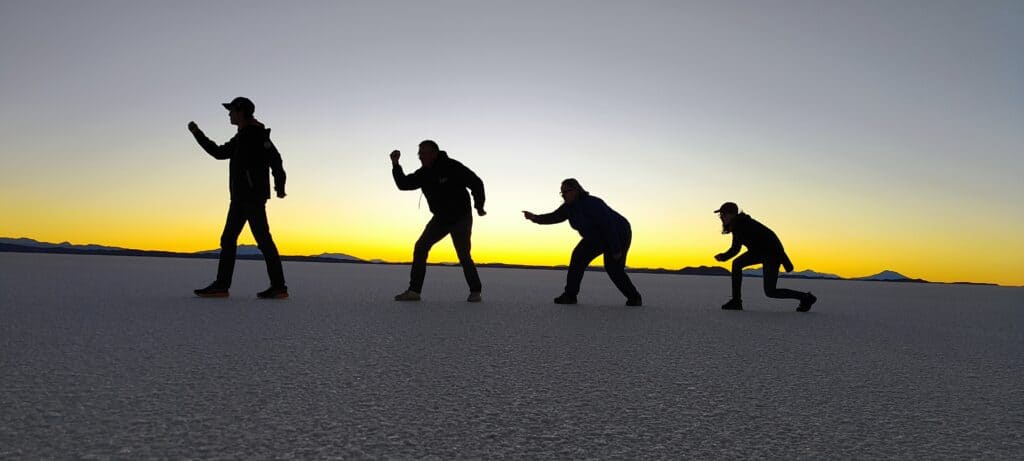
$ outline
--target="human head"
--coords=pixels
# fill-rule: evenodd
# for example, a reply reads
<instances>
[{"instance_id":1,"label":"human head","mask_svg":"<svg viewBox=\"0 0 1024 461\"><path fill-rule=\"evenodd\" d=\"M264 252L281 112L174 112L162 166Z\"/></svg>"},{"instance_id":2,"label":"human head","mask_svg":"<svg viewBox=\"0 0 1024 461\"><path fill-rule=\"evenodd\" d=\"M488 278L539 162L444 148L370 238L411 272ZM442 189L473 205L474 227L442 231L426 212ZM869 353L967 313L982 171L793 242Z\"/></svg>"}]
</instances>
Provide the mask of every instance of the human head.
<instances>
[{"instance_id":1,"label":"human head","mask_svg":"<svg viewBox=\"0 0 1024 461\"><path fill-rule=\"evenodd\" d=\"M713 212L718 213L723 225L723 233L727 233L732 222L739 213L739 209L736 203L730 202L725 202L716 210Z\"/></svg>"},{"instance_id":2,"label":"human head","mask_svg":"<svg viewBox=\"0 0 1024 461\"><path fill-rule=\"evenodd\" d=\"M423 166L429 168L434 164L440 154L440 149L436 142L429 140L424 140L419 145L418 156Z\"/></svg>"},{"instance_id":3,"label":"human head","mask_svg":"<svg viewBox=\"0 0 1024 461\"><path fill-rule=\"evenodd\" d=\"M565 203L572 203L584 196L589 194L588 193L575 178L569 178L562 181L561 186L561 194Z\"/></svg>"},{"instance_id":4,"label":"human head","mask_svg":"<svg viewBox=\"0 0 1024 461\"><path fill-rule=\"evenodd\" d=\"M231 102L222 104L229 112L230 123L234 125L238 125L245 122L253 120L253 116L255 109L254 103L250 99L243 97L236 97Z\"/></svg>"}]
</instances>

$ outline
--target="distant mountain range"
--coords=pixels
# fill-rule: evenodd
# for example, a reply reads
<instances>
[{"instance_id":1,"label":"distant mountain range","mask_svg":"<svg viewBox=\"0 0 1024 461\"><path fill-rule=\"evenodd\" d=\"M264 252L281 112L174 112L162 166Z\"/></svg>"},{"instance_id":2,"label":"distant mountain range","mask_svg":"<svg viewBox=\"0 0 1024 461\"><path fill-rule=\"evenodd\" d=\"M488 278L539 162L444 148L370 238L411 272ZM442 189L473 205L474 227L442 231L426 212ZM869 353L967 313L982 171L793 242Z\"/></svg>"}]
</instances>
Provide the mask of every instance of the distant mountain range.
<instances>
[{"instance_id":1,"label":"distant mountain range","mask_svg":"<svg viewBox=\"0 0 1024 461\"><path fill-rule=\"evenodd\" d=\"M780 272L780 278L820 279L841 280L876 281L899 282L929 283L928 281L917 278L911 278L894 271L886 270L870 276L851 278L844 278L835 274L816 272L812 270L804 270L793 272ZM762 269L747 269L743 271L744 275L756 277L763 277Z\"/></svg>"},{"instance_id":2,"label":"distant mountain range","mask_svg":"<svg viewBox=\"0 0 1024 461\"><path fill-rule=\"evenodd\" d=\"M221 249L207 250L191 253L130 249L92 244L82 245L77 245L64 242L58 244L38 241L26 238L0 238L0 252L32 252L78 254L91 254L133 256L177 257L196 258L218 258ZM339 253L323 253L319 255L301 256L282 256L282 260L299 261L344 262L368 262L353 256ZM237 246L237 259L262 259L262 254L256 245L242 245Z\"/></svg>"},{"instance_id":3,"label":"distant mountain range","mask_svg":"<svg viewBox=\"0 0 1024 461\"><path fill-rule=\"evenodd\" d=\"M32 252L78 254L93 254L131 256L180 257L191 258L218 258L220 250L216 249L189 253L130 249L92 244L76 245L68 242L56 243L41 242L27 238L0 238L0 252ZM895 271L885 270L874 275L847 279L834 274L817 272L812 269L788 273L780 273L781 278L886 282L932 283L922 279L908 277ZM409 264L406 262L384 262L378 259L367 261L350 255L339 253L322 253L318 255L302 256L282 256L282 260L339 263L396 264ZM727 268L718 266L684 267L677 270L668 269L630 268L631 272L715 276L727 276L731 274ZM262 259L262 254L256 245L238 245L238 259ZM566 266L538 266L496 263L482 263L477 266L484 267L537 269L564 269ZM761 269L743 270L744 275L755 277L762 277ZM987 283L954 282L958 284L983 285L996 285ZM443 265L452 265L458 263L439 263ZM598 268L591 268L587 270L602 270Z\"/></svg>"},{"instance_id":4,"label":"distant mountain range","mask_svg":"<svg viewBox=\"0 0 1024 461\"><path fill-rule=\"evenodd\" d=\"M803 270L805 271L788 272L790 273L780 272L780 277L785 278L825 279L843 279L839 276L834 274L816 272L812 270ZM756 277L763 277L762 269L747 269L743 271L744 275Z\"/></svg>"},{"instance_id":5,"label":"distant mountain range","mask_svg":"<svg viewBox=\"0 0 1024 461\"><path fill-rule=\"evenodd\" d=\"M362 261L361 259L350 255L339 253L322 253L318 255L304 256L307 258L316 258L351 261ZM256 245L250 245L245 244L237 246L237 255L240 256L255 257L262 258L262 253ZM206 250L194 253L196 254L214 256L219 256L221 250L219 249Z\"/></svg>"}]
</instances>

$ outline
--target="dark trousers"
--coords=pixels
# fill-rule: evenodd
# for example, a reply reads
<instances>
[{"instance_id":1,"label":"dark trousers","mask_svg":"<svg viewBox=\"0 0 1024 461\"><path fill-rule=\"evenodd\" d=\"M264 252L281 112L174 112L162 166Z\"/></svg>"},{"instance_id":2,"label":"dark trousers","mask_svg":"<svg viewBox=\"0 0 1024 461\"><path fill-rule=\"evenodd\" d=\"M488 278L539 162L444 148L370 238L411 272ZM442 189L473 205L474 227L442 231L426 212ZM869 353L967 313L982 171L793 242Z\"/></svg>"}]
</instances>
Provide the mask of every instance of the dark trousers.
<instances>
[{"instance_id":1,"label":"dark trousers","mask_svg":"<svg viewBox=\"0 0 1024 461\"><path fill-rule=\"evenodd\" d=\"M221 249L218 268L217 281L224 286L230 287L233 275L237 250L237 239L247 221L252 233L265 259L270 280L272 287L285 287L282 265L278 251L270 233L265 207L265 201L231 201L224 229L220 241Z\"/></svg>"},{"instance_id":2,"label":"dark trousers","mask_svg":"<svg viewBox=\"0 0 1024 461\"><path fill-rule=\"evenodd\" d=\"M731 273L732 281L732 297L737 300L741 299L742 271L744 267L759 264L763 264L763 283L765 293L769 298L790 299L803 299L804 293L786 289L780 289L776 287L781 263L781 257L763 255L751 252L747 252L734 259Z\"/></svg>"},{"instance_id":3,"label":"dark trousers","mask_svg":"<svg viewBox=\"0 0 1024 461\"><path fill-rule=\"evenodd\" d=\"M480 292L482 288L480 279L474 262L471 257L472 214L469 214L453 223L444 223L435 216L429 221L415 245L410 280L409 290L420 293L425 279L427 257L432 246L446 236L450 234L460 263L463 269L465 278L471 292Z\"/></svg>"},{"instance_id":4,"label":"dark trousers","mask_svg":"<svg viewBox=\"0 0 1024 461\"><path fill-rule=\"evenodd\" d=\"M630 244L631 236L627 234L625 244L620 258L616 259L606 253L602 243L584 239L580 241L572 252L565 290L566 294L574 296L578 294L583 276L589 263L604 252L604 265L606 272L614 284L627 299L635 299L641 296L625 272L626 258Z\"/></svg>"}]
</instances>

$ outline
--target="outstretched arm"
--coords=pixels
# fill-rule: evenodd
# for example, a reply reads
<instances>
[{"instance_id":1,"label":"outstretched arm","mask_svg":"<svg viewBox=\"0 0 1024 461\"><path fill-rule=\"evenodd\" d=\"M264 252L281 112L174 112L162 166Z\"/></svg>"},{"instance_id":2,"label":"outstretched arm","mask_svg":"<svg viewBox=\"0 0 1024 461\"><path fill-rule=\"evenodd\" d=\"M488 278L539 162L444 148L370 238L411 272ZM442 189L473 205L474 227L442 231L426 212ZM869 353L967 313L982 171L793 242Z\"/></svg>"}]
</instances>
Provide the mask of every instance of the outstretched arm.
<instances>
[{"instance_id":1,"label":"outstretched arm","mask_svg":"<svg viewBox=\"0 0 1024 461\"><path fill-rule=\"evenodd\" d=\"M568 219L568 214L565 209L564 204L557 209L550 213L539 215L534 214L528 211L523 211L525 218L537 224L553 224L560 223Z\"/></svg>"},{"instance_id":2,"label":"outstretched arm","mask_svg":"<svg viewBox=\"0 0 1024 461\"><path fill-rule=\"evenodd\" d=\"M194 121L190 121L187 127L201 147L210 155L219 160L229 159L234 149L235 138L233 138L223 145L219 146L213 141L208 138L199 128Z\"/></svg>"}]
</instances>

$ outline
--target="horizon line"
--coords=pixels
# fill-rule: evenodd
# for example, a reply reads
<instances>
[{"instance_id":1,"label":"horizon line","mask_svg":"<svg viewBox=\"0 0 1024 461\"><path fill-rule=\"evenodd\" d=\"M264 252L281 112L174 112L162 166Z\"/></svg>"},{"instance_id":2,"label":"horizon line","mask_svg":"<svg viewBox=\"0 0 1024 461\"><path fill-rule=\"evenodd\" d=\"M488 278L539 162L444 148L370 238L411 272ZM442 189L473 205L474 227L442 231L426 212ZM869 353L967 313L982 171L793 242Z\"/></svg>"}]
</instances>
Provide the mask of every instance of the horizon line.
<instances>
[{"instance_id":1,"label":"horizon line","mask_svg":"<svg viewBox=\"0 0 1024 461\"><path fill-rule=\"evenodd\" d=\"M1024 288L1024 285L1005 285L993 282L981 282L959 281L948 282L934 281L909 276L892 269L883 269L877 273L858 277L849 277L831 273L820 272L808 268L801 271L780 272L779 277L794 279L860 281L880 281L960 285L982 285L1013 288ZM0 237L0 239L17 240L29 240L36 243L56 246L69 245L71 249L83 251L97 251L74 247L95 246L114 251L131 251L165 253L169 256L201 256L215 252L219 252L220 248L187 252L158 249L143 249L119 247L95 243L75 244L67 240L57 243L40 241L30 237ZM356 263L400 265L409 265L412 261L392 261L379 258L365 259L345 253L320 252L320 254L304 255L289 255L281 254L281 258L316 258L328 261L333 259L321 256L327 254L341 254L355 259L334 259L333 261L341 262L346 261ZM719 269L730 271L729 267L714 265L700 265L696 266L682 266L677 269L662 267L644 267L626 266L629 270L674 273L689 269ZM491 262L477 262L476 265L502 265L523 268L550 269L566 269L569 264L551 265L541 265L493 261ZM906 278L897 280L870 279L874 276L885 272L894 272ZM790 276L802 272L810 272L837 277L822 277ZM427 263L431 265L460 265L456 260ZM237 247L249 247L258 249L257 245L241 244ZM760 277L760 275L747 274L748 277ZM598 264L587 267L593 267L602 268ZM752 271L758 271L763 269L748 269ZM238 255L240 259L248 255Z\"/></svg>"}]
</instances>

